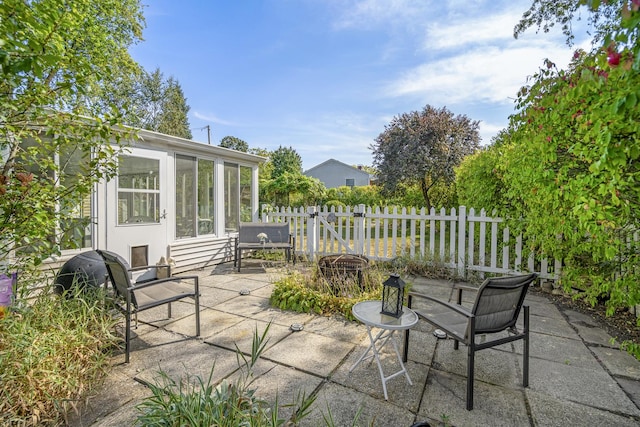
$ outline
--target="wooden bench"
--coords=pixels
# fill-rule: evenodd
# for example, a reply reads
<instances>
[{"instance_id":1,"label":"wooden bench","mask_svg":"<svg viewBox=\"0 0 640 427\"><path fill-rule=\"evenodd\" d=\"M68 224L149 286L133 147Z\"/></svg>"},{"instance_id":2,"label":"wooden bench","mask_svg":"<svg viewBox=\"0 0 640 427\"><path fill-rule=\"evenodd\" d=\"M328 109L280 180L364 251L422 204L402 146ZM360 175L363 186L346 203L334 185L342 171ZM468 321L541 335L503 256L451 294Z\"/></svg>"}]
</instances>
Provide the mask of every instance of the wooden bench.
<instances>
[{"instance_id":1,"label":"wooden bench","mask_svg":"<svg viewBox=\"0 0 640 427\"><path fill-rule=\"evenodd\" d=\"M234 263L239 273L241 266L242 250L283 249L285 252L288 263L292 259L292 251L295 246L295 239L290 232L288 223L274 223L240 222L238 235L235 239ZM295 255L292 262L295 264ZM258 236L262 234L263 232L264 236Z\"/></svg>"}]
</instances>

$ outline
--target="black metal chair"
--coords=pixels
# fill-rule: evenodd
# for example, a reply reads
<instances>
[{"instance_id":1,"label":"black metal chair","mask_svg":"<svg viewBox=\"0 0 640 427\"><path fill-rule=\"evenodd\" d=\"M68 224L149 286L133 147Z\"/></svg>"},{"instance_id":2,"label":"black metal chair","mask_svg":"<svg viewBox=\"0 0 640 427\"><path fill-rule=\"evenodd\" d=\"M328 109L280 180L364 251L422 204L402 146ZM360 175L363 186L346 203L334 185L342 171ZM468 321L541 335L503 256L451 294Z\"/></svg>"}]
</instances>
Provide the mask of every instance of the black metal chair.
<instances>
[{"instance_id":1,"label":"black metal chair","mask_svg":"<svg viewBox=\"0 0 640 427\"><path fill-rule=\"evenodd\" d=\"M108 276L119 298L124 300L125 305L117 304L118 308L126 316L125 338L125 363L129 363L131 331L131 314L135 315L137 325L137 313L149 309L162 305L167 304L168 316L171 319L171 303L186 298L194 298L195 304L196 337L200 336L199 282L198 276L181 276L158 279L147 279L142 282L132 283L131 272L144 269L161 268L160 266L144 266L131 269L119 255L108 251L96 250L104 260ZM162 268L171 268L168 266L162 266ZM194 284L187 284L190 280Z\"/></svg>"},{"instance_id":2,"label":"black metal chair","mask_svg":"<svg viewBox=\"0 0 640 427\"><path fill-rule=\"evenodd\" d=\"M523 359L523 386L528 387L529 365L529 307L524 305L524 325L521 331L517 330L516 323L524 301L526 293L530 285L538 276L534 273L525 275L501 277L486 279L479 288L464 286L457 286L457 305L422 294L413 292L408 294L408 307L412 308L419 316L454 339L454 349L458 349L459 341L468 346L466 406L467 411L473 409L474 357L477 351L518 340L524 340ZM462 289L477 291L476 299L471 310L462 306ZM480 335L494 334L507 331L507 335L502 334L483 342L477 342L476 337ZM407 361L409 340L409 329L405 333L405 339L403 359ZM425 304L416 309L411 306L416 299L423 300Z\"/></svg>"}]
</instances>

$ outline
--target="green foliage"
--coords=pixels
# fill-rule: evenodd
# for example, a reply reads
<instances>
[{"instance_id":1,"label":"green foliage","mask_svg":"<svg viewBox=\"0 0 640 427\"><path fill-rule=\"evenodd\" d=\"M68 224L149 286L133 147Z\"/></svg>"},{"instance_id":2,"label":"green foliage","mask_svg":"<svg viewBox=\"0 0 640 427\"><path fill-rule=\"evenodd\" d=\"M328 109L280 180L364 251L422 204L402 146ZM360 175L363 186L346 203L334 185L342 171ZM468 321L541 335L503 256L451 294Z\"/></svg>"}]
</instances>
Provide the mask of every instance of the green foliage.
<instances>
[{"instance_id":1,"label":"green foliage","mask_svg":"<svg viewBox=\"0 0 640 427\"><path fill-rule=\"evenodd\" d=\"M327 189L326 198L327 201L334 201L343 206L356 206L360 204L373 207L374 206L381 206L384 200L377 186L341 186L336 188ZM323 204L331 205L329 202Z\"/></svg>"},{"instance_id":2,"label":"green foliage","mask_svg":"<svg viewBox=\"0 0 640 427\"><path fill-rule=\"evenodd\" d=\"M234 383L226 379L215 387L212 381L215 363L212 367L208 378L205 382L201 377L188 375L184 378L175 381L165 373L160 372L154 383L149 385L152 394L136 407L142 413L137 417L136 425L147 426L217 426L221 427L252 426L270 426L274 427L284 425L286 420L280 418L278 400L273 406L255 396L256 390L251 387L253 380L253 369L264 351L268 342L267 336L270 323L260 335L256 329L253 336L251 353L246 355L236 347L236 352L241 373ZM297 425L308 413L316 397L307 397L303 394L297 396L296 402L287 406L293 406L295 410L286 425Z\"/></svg>"},{"instance_id":3,"label":"green foliage","mask_svg":"<svg viewBox=\"0 0 640 427\"><path fill-rule=\"evenodd\" d=\"M272 152L269 157L269 161L272 165L271 175L271 179L275 179L286 173L295 176L302 175L302 160L299 154L291 147L283 147L281 146Z\"/></svg>"},{"instance_id":4,"label":"green foliage","mask_svg":"<svg viewBox=\"0 0 640 427\"><path fill-rule=\"evenodd\" d=\"M311 269L303 271L293 270L275 282L271 298L271 304L284 310L325 315L342 314L346 319L354 320L351 310L352 306L359 301L374 299L379 299L381 295L381 285L385 278L383 269L370 266L364 270L361 284L354 275L339 279L334 277L329 280L323 276L316 263Z\"/></svg>"},{"instance_id":5,"label":"green foliage","mask_svg":"<svg viewBox=\"0 0 640 427\"><path fill-rule=\"evenodd\" d=\"M8 254L16 255L10 259L22 269L38 266L43 259L60 251L60 246L69 230L60 230L60 224L79 224L77 212L83 201L90 196L94 183L115 174L114 159L119 151L118 146L109 144L128 136L117 132L121 117L115 106L105 103L108 81L128 78L139 69L128 54L128 46L140 39L143 23L141 7L137 0L109 0L98 2L87 0L46 0L26 2L22 0L7 0L0 3L0 114L0 236L0 259L10 272L18 267L6 265ZM79 117L94 117L96 120L80 120ZM53 153L61 155L61 161L57 162Z\"/></svg>"},{"instance_id":6,"label":"green foliage","mask_svg":"<svg viewBox=\"0 0 640 427\"><path fill-rule=\"evenodd\" d=\"M75 408L89 390L104 374L109 366L108 355L103 352L118 342L119 338L112 334L115 322L105 308L105 296L100 289L90 288L85 292L79 292L67 298L54 296L49 289L43 290L27 308L15 309L0 320L0 371L2 375L2 386L0 390L0 425L60 425L68 413Z\"/></svg>"},{"instance_id":7,"label":"green foliage","mask_svg":"<svg viewBox=\"0 0 640 427\"><path fill-rule=\"evenodd\" d=\"M184 138L191 139L192 135L187 115L190 108L187 104L183 91L178 81L172 77L165 79L161 70L157 68L152 72L143 72L136 75L136 80L133 84L132 91L127 95L131 108L126 117L126 124L136 127Z\"/></svg>"},{"instance_id":8,"label":"green foliage","mask_svg":"<svg viewBox=\"0 0 640 427\"><path fill-rule=\"evenodd\" d=\"M466 157L456 169L456 186L459 204L471 208L492 210L502 205L503 201L503 189L507 186L503 181L503 175L499 168L500 159L503 154L505 149L496 140L493 145L470 156Z\"/></svg>"},{"instance_id":9,"label":"green foliage","mask_svg":"<svg viewBox=\"0 0 640 427\"><path fill-rule=\"evenodd\" d=\"M165 134L172 135L191 140L192 136L188 119L188 113L190 108L187 104L183 91L178 81L170 77L167 81L167 83L162 104L162 112L160 115L159 123L157 131Z\"/></svg>"},{"instance_id":10,"label":"green foliage","mask_svg":"<svg viewBox=\"0 0 640 427\"><path fill-rule=\"evenodd\" d=\"M640 123L640 42L640 5L636 2L618 1L602 2L593 0L561 1L536 0L516 28L516 36L532 25L547 30L556 23L563 26L569 44L572 40L571 25L583 5L595 35L592 52L576 51L568 70L558 70L553 62L547 59L530 84L518 93L517 113L512 116L509 128L502 133L488 150L470 159L458 169L460 200L471 205L492 203L506 219L513 233L522 232L529 248L563 260L563 281L565 286L584 289L583 297L593 304L605 299L608 314L613 315L617 308L633 307L640 302L640 274L637 268L640 261L640 242L633 236L638 232L640 205L639 193ZM623 347L640 357L637 344L625 343Z\"/></svg>"},{"instance_id":11,"label":"green foliage","mask_svg":"<svg viewBox=\"0 0 640 427\"><path fill-rule=\"evenodd\" d=\"M287 171L273 179L262 182L262 194L261 201L280 206L303 205L314 205L323 199L326 189L324 185L316 178L309 177L298 173L292 173Z\"/></svg>"},{"instance_id":12,"label":"green foliage","mask_svg":"<svg viewBox=\"0 0 640 427\"><path fill-rule=\"evenodd\" d=\"M415 111L396 116L392 121L376 139L373 147L374 165L379 172L378 179L386 194L393 194L401 183L418 184L424 199L424 205L428 209L432 208L431 190L440 183L451 184L455 178L454 169L464 157L472 153L477 149L480 139L478 131L479 122L470 120L466 115L455 116L445 107L438 109L428 105L420 112Z\"/></svg>"},{"instance_id":13,"label":"green foliage","mask_svg":"<svg viewBox=\"0 0 640 427\"><path fill-rule=\"evenodd\" d=\"M226 136L221 139L219 146L222 147L231 149L243 152L248 152L249 148L248 143L239 138L231 136Z\"/></svg>"}]
</instances>

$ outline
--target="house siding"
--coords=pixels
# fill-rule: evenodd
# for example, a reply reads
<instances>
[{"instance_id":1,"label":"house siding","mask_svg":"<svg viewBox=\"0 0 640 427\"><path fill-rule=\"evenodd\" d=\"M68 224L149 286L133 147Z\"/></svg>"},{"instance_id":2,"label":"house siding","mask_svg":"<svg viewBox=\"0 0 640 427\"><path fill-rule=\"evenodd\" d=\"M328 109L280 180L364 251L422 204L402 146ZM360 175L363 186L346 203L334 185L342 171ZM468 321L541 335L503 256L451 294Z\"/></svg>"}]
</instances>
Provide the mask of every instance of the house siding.
<instances>
[{"instance_id":1,"label":"house siding","mask_svg":"<svg viewBox=\"0 0 640 427\"><path fill-rule=\"evenodd\" d=\"M364 186L369 185L370 181L369 173L333 159L330 159L304 172L304 175L319 179L328 188L334 188L347 185L347 180L353 180L353 186Z\"/></svg>"}]
</instances>

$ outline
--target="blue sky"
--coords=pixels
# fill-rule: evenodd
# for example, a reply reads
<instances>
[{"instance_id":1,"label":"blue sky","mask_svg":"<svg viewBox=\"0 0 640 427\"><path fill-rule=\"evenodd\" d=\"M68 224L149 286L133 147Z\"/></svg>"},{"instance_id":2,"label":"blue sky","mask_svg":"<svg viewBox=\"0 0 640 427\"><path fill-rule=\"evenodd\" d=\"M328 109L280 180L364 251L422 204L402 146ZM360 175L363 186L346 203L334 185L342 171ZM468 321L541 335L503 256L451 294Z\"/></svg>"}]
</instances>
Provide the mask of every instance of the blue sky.
<instances>
[{"instance_id":1,"label":"blue sky","mask_svg":"<svg viewBox=\"0 0 640 427\"><path fill-rule=\"evenodd\" d=\"M372 165L370 146L395 115L418 110L429 104L437 108L445 106L455 114L464 114L479 121L484 145L506 125L519 89L548 57L562 67L568 63L574 49L566 46L561 33L539 34L533 29L517 40L513 38L513 28L530 5L530 0L289 0L198 1L148 0L144 41L131 48L132 57L149 71L159 68L166 77L172 76L179 81L190 106L189 118L194 140L207 143L207 131L200 128L211 125L211 143L217 145L224 136L231 135L243 139L249 146L274 150L281 146L294 148L302 158L304 171L331 158L353 165Z\"/></svg>"}]
</instances>

